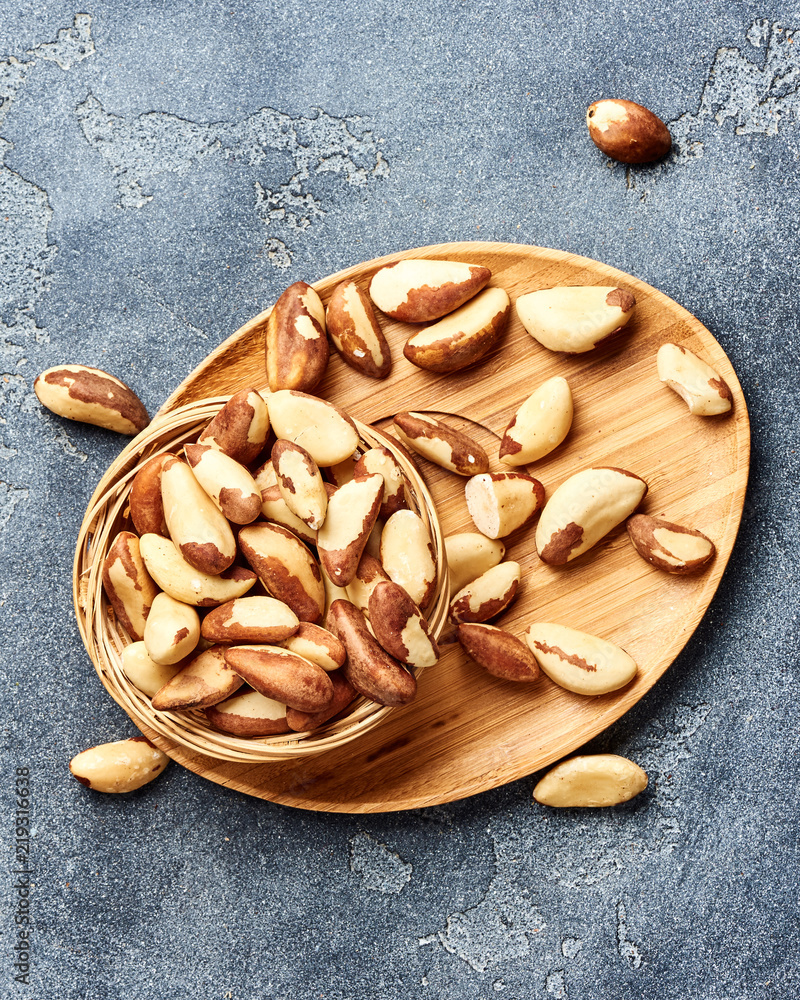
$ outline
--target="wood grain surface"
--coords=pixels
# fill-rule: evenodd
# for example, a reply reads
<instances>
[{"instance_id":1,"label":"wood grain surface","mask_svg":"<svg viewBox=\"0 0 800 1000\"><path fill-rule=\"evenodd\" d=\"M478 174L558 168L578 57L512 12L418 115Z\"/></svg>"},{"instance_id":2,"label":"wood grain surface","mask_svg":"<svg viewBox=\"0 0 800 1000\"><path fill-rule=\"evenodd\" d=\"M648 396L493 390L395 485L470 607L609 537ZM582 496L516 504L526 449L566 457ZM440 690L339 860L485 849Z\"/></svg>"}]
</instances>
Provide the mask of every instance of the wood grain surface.
<instances>
[{"instance_id":1,"label":"wood grain surface","mask_svg":"<svg viewBox=\"0 0 800 1000\"><path fill-rule=\"evenodd\" d=\"M394 413L408 409L432 411L470 432L489 451L493 471L507 471L497 460L498 441L518 405L544 380L558 373L568 379L575 402L575 420L566 441L551 455L527 468L551 493L568 475L593 465L620 466L643 476L650 488L641 510L701 530L717 544L718 553L711 567L699 576L673 577L650 567L634 552L623 526L567 568L552 568L538 561L531 528L507 538L507 557L521 562L524 577L516 602L495 622L520 636L532 621L556 621L611 639L635 657L640 671L628 688L593 699L563 691L545 677L533 684L515 684L490 677L446 637L440 663L422 674L417 700L356 741L316 756L253 766L223 762L194 754L154 733L146 733L176 760L210 780L271 801L313 810L372 812L418 808L468 796L529 774L572 752L624 714L659 679L692 635L715 593L735 540L745 496L749 457L749 425L746 406L736 374L718 342L690 313L650 286L599 262L553 250L514 244L452 243L408 251L356 266L314 284L325 302L337 282L352 276L364 289L381 264L406 257L451 259L486 265L513 300L527 292L556 285L618 285L634 292L637 302L635 315L614 345L573 357L551 353L534 342L513 314L500 346L475 367L448 376L423 372L406 361L401 350L413 327L380 316L395 361L389 378L378 383L353 371L334 353L318 394L336 402L360 420L387 428ZM170 397L162 412L187 402L264 384L264 311L222 344ZM683 345L707 360L727 381L735 398L732 412L722 418L692 417L681 399L657 380L656 351L664 341ZM464 480L420 459L419 464L435 498L445 534L473 529L464 500Z\"/></svg>"}]
</instances>

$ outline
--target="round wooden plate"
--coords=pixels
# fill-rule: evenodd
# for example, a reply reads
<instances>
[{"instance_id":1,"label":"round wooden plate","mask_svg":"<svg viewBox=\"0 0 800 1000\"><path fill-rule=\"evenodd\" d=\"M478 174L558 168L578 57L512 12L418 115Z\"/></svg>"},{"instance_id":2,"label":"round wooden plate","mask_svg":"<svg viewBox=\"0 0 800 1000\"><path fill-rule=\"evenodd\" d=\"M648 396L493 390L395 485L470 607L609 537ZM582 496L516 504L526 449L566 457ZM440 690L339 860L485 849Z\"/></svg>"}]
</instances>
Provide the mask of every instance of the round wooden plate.
<instances>
[{"instance_id":1,"label":"round wooden plate","mask_svg":"<svg viewBox=\"0 0 800 1000\"><path fill-rule=\"evenodd\" d=\"M623 527L566 568L547 567L536 556L532 529L507 538L507 556L523 565L523 582L515 602L497 623L520 636L532 621L554 621L605 637L627 649L640 666L636 679L620 692L590 699L564 691L545 677L533 684L515 684L492 678L445 639L441 661L422 675L416 702L392 713L382 725L341 748L301 759L256 765L233 764L194 754L154 733L146 733L173 758L207 779L271 801L307 809L359 813L419 808L465 797L525 776L575 750L617 720L651 688L690 638L714 595L734 544L743 506L749 463L749 421L741 388L729 360L711 333L684 308L645 283L594 260L532 246L475 242L430 246L363 263L315 283L324 302L339 281L353 277L364 289L378 266L407 257L452 259L487 265L513 302L522 293L556 285L620 285L636 294L636 313L615 345L573 357L551 353L533 341L513 314L500 346L478 365L450 376L423 372L407 362L401 351L412 327L381 318L395 361L390 377L378 382L355 373L334 352L324 382L315 390L362 421L386 427L395 413L410 409L443 413L487 447L494 471L509 471L497 462L498 441L518 405L544 380L559 373L569 381L575 402L575 419L567 440L552 454L529 468L550 494L568 475L592 465L619 466L639 474L650 486L641 510L701 530L717 544L717 557L708 570L698 576L674 577L651 568L635 552ZM163 409L265 383L263 336L267 310L240 329L208 357L171 396ZM657 379L655 356L664 341L680 344L702 356L724 377L734 394L733 412L723 417L693 417L681 399ZM464 480L420 459L446 534L474 529L464 502Z\"/></svg>"}]
</instances>

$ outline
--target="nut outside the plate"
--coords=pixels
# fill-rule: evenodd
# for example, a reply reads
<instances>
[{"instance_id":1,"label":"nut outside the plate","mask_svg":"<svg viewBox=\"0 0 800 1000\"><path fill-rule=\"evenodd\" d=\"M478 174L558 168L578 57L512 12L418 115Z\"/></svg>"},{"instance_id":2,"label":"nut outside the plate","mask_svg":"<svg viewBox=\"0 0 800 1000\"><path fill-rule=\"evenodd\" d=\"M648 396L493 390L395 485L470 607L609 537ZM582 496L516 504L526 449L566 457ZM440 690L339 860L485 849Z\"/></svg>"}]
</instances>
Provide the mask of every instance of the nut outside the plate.
<instances>
[{"instance_id":1,"label":"nut outside the plate","mask_svg":"<svg viewBox=\"0 0 800 1000\"><path fill-rule=\"evenodd\" d=\"M179 451L185 443L192 443L229 397L203 399L160 415L112 463L94 492L79 532L74 564L73 593L76 615L83 642L105 689L143 731L152 732L188 750L221 760L252 764L314 755L341 746L378 725L392 710L360 697L338 718L309 733L290 732L266 737L245 738L211 728L203 711L154 712L149 699L129 681L122 669L122 651L130 640L111 612L102 587L102 562L117 533L130 527L128 507L129 489L137 471L157 453ZM430 530L439 570L439 585L428 617L437 638L447 619L449 584L442 532L430 492L416 469L393 439L376 428L356 422L361 448L388 448L403 470L408 480L411 504Z\"/></svg>"}]
</instances>

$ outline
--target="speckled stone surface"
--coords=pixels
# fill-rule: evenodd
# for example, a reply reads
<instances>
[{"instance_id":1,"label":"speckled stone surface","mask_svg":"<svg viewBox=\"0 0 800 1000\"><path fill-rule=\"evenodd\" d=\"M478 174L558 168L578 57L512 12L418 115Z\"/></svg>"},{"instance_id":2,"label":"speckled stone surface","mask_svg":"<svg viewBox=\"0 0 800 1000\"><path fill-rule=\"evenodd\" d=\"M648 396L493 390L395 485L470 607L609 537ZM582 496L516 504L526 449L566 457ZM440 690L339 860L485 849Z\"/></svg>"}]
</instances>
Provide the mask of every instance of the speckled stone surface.
<instances>
[{"instance_id":1,"label":"speckled stone surface","mask_svg":"<svg viewBox=\"0 0 800 1000\"><path fill-rule=\"evenodd\" d=\"M9 3L0 3L0 563L3 804L0 996L11 998L312 998L643 998L788 999L797 993L798 433L798 159L800 155L800 7L796 4L681 0L626 6L573 2L255 2ZM751 480L738 545L713 605L687 648L648 697L589 747L635 758L651 776L646 793L615 809L550 811L531 802L535 776L461 802L415 812L367 816L315 814L272 805L214 785L173 764L156 783L125 798L93 794L69 776L67 761L85 746L135 733L127 717L100 689L70 611L73 542L93 487L124 442L112 433L62 420L41 408L31 389L37 372L64 361L107 368L134 386L151 412L212 348L299 278L313 280L364 259L413 246L465 238L534 243L598 258L655 285L699 317L721 342L740 376L753 424ZM651 107L670 125L677 148L665 164L633 170L608 162L586 138L584 108L600 96L625 96ZM29 780L31 810L16 823L15 781Z\"/></svg>"}]
</instances>

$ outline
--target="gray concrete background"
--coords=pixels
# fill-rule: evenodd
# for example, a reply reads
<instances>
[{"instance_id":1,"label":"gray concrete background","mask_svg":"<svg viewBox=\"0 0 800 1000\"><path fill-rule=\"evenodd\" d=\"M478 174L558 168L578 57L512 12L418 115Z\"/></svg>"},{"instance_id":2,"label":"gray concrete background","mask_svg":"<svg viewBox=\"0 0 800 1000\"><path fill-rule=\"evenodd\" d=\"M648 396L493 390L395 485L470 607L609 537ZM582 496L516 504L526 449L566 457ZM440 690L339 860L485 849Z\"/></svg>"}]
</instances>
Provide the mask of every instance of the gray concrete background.
<instances>
[{"instance_id":1,"label":"gray concrete background","mask_svg":"<svg viewBox=\"0 0 800 1000\"><path fill-rule=\"evenodd\" d=\"M797 3L681 1L630 6L575 1L278 3L249 0L73 3L0 3L0 391L0 518L4 788L0 996L12 998L394 998L789 998L797 995L797 659L798 206L800 10ZM591 746L632 756L650 773L651 787L639 799L610 811L547 811L530 800L535 776L465 801L415 812L364 817L303 813L224 790L174 765L154 784L126 798L91 794L68 775L67 761L87 745L132 734L129 719L100 690L71 616L71 560L76 533L93 486L124 442L108 432L63 421L40 408L30 388L39 370L74 360L110 369L136 388L151 412L213 347L300 277L311 281L358 261L407 247L463 238L538 243L595 257L656 285L699 317L726 348L743 384L754 429L751 478L740 540L717 597L689 646L648 697ZM585 136L584 108L600 96L626 96L655 109L673 130L677 150L663 166L630 169L607 162ZM14 979L20 892L15 886L15 769L29 768L32 794L29 986Z\"/></svg>"}]
</instances>

